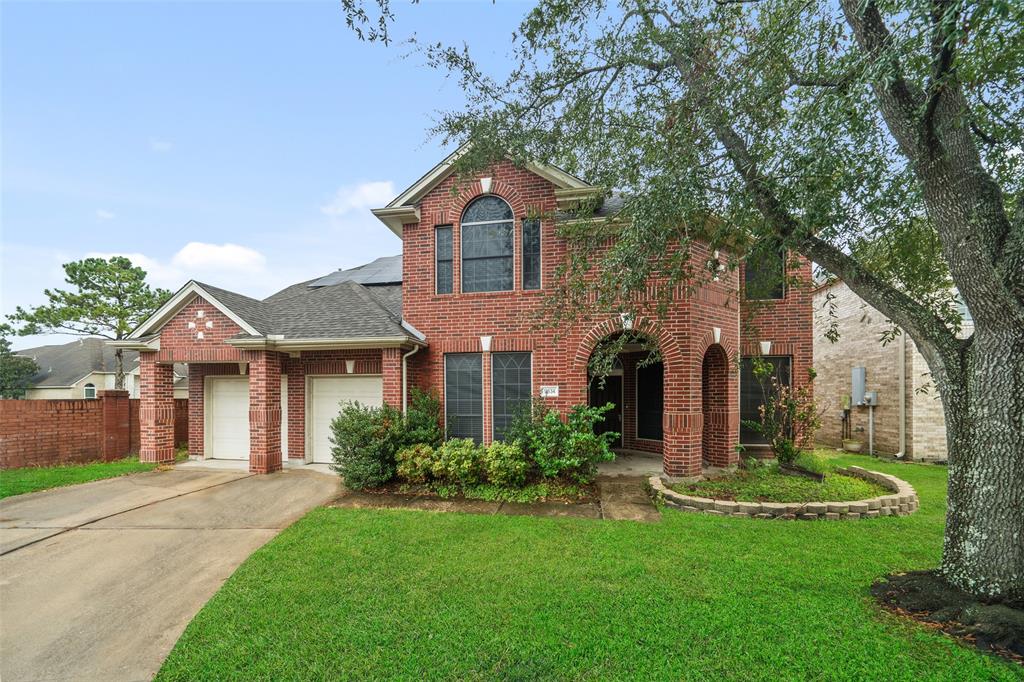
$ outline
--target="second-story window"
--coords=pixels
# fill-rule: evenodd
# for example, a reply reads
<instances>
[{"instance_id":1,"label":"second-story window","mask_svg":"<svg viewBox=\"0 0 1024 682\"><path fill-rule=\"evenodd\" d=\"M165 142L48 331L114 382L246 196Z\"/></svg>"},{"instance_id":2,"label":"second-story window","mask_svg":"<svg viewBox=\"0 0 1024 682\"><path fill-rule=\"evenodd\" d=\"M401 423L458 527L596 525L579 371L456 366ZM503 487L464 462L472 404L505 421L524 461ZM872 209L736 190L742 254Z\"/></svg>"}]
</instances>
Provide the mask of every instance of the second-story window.
<instances>
[{"instance_id":1,"label":"second-story window","mask_svg":"<svg viewBox=\"0 0 1024 682\"><path fill-rule=\"evenodd\" d=\"M435 227L435 256L436 294L447 294L452 293L453 281L453 258L452 225L444 225Z\"/></svg>"},{"instance_id":2,"label":"second-story window","mask_svg":"<svg viewBox=\"0 0 1024 682\"><path fill-rule=\"evenodd\" d=\"M541 232L539 219L525 219L522 224L522 267L523 289L539 289L541 285Z\"/></svg>"},{"instance_id":3,"label":"second-story window","mask_svg":"<svg viewBox=\"0 0 1024 682\"><path fill-rule=\"evenodd\" d=\"M773 250L755 251L748 255L744 264L744 299L749 300L766 300L783 299L785 295L785 251L781 249Z\"/></svg>"},{"instance_id":4,"label":"second-story window","mask_svg":"<svg viewBox=\"0 0 1024 682\"><path fill-rule=\"evenodd\" d=\"M505 291L513 289L514 222L512 208L498 196L486 195L473 201L464 211L460 225L461 255L461 279L463 292Z\"/></svg>"}]
</instances>

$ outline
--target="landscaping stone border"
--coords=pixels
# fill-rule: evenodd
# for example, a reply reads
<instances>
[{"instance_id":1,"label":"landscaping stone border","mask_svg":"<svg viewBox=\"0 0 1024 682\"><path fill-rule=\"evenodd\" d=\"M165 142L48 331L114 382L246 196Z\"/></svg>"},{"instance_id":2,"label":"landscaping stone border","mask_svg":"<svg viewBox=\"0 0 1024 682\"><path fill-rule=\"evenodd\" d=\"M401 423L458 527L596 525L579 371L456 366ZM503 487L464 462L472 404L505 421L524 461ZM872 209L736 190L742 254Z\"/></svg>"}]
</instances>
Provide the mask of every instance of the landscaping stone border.
<instances>
[{"instance_id":1,"label":"landscaping stone border","mask_svg":"<svg viewBox=\"0 0 1024 682\"><path fill-rule=\"evenodd\" d=\"M692 496L676 492L668 488L661 476L650 476L649 483L655 497L670 506L689 512L746 518L790 520L854 520L887 516L905 516L913 513L920 507L916 491L910 484L894 476L856 466L836 469L837 473L856 477L873 482L892 492L892 494L856 501L838 502L777 503L739 502Z\"/></svg>"}]
</instances>

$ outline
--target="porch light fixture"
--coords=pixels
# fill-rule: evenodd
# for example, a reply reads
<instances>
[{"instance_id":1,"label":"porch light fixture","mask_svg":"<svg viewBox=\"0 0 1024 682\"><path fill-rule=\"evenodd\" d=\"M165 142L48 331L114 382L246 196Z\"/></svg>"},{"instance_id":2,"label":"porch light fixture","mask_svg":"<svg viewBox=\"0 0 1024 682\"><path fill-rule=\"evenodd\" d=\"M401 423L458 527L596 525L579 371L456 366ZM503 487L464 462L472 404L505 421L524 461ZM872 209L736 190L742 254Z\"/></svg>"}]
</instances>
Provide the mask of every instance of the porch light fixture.
<instances>
[{"instance_id":1,"label":"porch light fixture","mask_svg":"<svg viewBox=\"0 0 1024 682\"><path fill-rule=\"evenodd\" d=\"M354 372L355 360L346 360L345 363L346 369L346 373L351 374L355 373Z\"/></svg>"},{"instance_id":2,"label":"porch light fixture","mask_svg":"<svg viewBox=\"0 0 1024 682\"><path fill-rule=\"evenodd\" d=\"M619 315L621 324L623 329L624 330L628 331L632 329L634 320L632 314L623 312Z\"/></svg>"},{"instance_id":3,"label":"porch light fixture","mask_svg":"<svg viewBox=\"0 0 1024 682\"><path fill-rule=\"evenodd\" d=\"M771 351L772 343L771 341L762 341L759 343L762 356L763 355L769 355Z\"/></svg>"},{"instance_id":4,"label":"porch light fixture","mask_svg":"<svg viewBox=\"0 0 1024 682\"><path fill-rule=\"evenodd\" d=\"M721 337L722 329L714 326L712 330L713 334L713 341L717 344L721 342Z\"/></svg>"},{"instance_id":5,"label":"porch light fixture","mask_svg":"<svg viewBox=\"0 0 1024 682\"><path fill-rule=\"evenodd\" d=\"M481 336L480 340L482 352L490 352L492 337L490 336Z\"/></svg>"}]
</instances>

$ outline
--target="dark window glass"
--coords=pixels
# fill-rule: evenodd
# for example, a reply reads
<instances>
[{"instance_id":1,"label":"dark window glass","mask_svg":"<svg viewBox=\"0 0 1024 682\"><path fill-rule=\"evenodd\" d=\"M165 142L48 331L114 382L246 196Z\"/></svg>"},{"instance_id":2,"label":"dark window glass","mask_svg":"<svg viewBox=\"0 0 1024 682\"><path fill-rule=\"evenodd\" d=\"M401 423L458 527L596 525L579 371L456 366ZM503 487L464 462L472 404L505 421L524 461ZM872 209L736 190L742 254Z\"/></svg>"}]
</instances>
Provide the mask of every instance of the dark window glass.
<instances>
[{"instance_id":1,"label":"dark window glass","mask_svg":"<svg viewBox=\"0 0 1024 682\"><path fill-rule=\"evenodd\" d=\"M492 402L493 440L502 440L506 430L516 416L530 405L532 391L531 368L531 354L527 352L504 352L492 354Z\"/></svg>"},{"instance_id":2,"label":"dark window glass","mask_svg":"<svg viewBox=\"0 0 1024 682\"><path fill-rule=\"evenodd\" d=\"M522 267L523 289L539 289L541 284L541 238L540 221L536 219L523 220L522 227Z\"/></svg>"},{"instance_id":3,"label":"dark window glass","mask_svg":"<svg viewBox=\"0 0 1024 682\"><path fill-rule=\"evenodd\" d=\"M453 264L452 225L435 227L436 271L436 293L441 294L452 293L453 279Z\"/></svg>"},{"instance_id":4,"label":"dark window glass","mask_svg":"<svg viewBox=\"0 0 1024 682\"><path fill-rule=\"evenodd\" d=\"M663 440L663 404L664 368L662 363L658 362L642 367L637 367L637 437L642 439Z\"/></svg>"},{"instance_id":5,"label":"dark window glass","mask_svg":"<svg viewBox=\"0 0 1024 682\"><path fill-rule=\"evenodd\" d=\"M781 249L772 251L756 252L749 254L744 265L744 297L748 300L759 300L782 299L785 293L785 253Z\"/></svg>"},{"instance_id":6,"label":"dark window glass","mask_svg":"<svg viewBox=\"0 0 1024 682\"><path fill-rule=\"evenodd\" d=\"M445 404L448 438L471 438L478 443L483 441L482 371L482 357L480 353L445 354Z\"/></svg>"},{"instance_id":7,"label":"dark window glass","mask_svg":"<svg viewBox=\"0 0 1024 682\"><path fill-rule=\"evenodd\" d=\"M767 444L766 439L754 429L746 426L744 422L760 422L760 408L764 401L764 394L761 386L753 371L753 363L751 357L744 357L741 364L740 387L740 443L752 445ZM774 366L776 376L782 385L789 386L791 379L791 356L776 356L761 358Z\"/></svg>"},{"instance_id":8,"label":"dark window glass","mask_svg":"<svg viewBox=\"0 0 1024 682\"><path fill-rule=\"evenodd\" d=\"M506 202L495 196L484 196L472 202L463 213L460 229L462 263L461 268L462 292L504 291L513 289L513 259L514 223L511 209Z\"/></svg>"}]
</instances>

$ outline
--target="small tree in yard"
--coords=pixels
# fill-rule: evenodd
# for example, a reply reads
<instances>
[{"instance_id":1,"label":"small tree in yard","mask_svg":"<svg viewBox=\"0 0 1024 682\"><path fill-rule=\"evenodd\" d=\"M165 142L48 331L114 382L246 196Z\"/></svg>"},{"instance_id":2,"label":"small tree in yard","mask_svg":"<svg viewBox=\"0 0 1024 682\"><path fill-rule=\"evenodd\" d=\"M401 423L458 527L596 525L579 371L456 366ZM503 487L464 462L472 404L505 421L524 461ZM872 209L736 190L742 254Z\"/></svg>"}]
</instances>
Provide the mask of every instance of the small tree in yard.
<instances>
[{"instance_id":1,"label":"small tree in yard","mask_svg":"<svg viewBox=\"0 0 1024 682\"><path fill-rule=\"evenodd\" d=\"M815 374L813 369L809 369L809 382L795 389L779 381L773 365L756 355L752 360L754 375L762 389L762 404L759 410L760 421L745 421L744 425L761 434L766 440L779 463L788 465L793 463L801 451L813 444L813 436L820 424L820 417L813 399L812 385Z\"/></svg>"},{"instance_id":2,"label":"small tree in yard","mask_svg":"<svg viewBox=\"0 0 1024 682\"><path fill-rule=\"evenodd\" d=\"M608 227L590 219L593 203L582 206L578 222L563 229L570 251L550 296L553 321L564 324L584 313L636 312L653 273L659 276L662 302L716 275L720 264L735 265L744 252L783 249L813 259L911 336L924 356L943 401L949 450L948 504L941 574L952 585L987 599L1024 599L1024 204L1018 197L1024 193L1024 4L1003 0L617 0L540 0L513 33L514 65L505 81L487 77L466 47L425 46L427 62L458 74L468 105L443 117L436 131L449 140L474 143L458 163L460 173L480 168L500 158L555 164L599 187L624 190L624 207ZM961 340L950 297L921 293L929 268L901 267L922 261L919 249L936 245L949 275L935 286L955 287L973 316L974 333ZM348 23L364 39L389 41L390 2L378 0L372 13L358 0L344 0ZM726 262L691 268L688 247L698 241L719 250ZM913 221L933 232L934 240L885 239L886 234ZM893 245L884 259L860 253L863 240Z\"/></svg>"},{"instance_id":3,"label":"small tree in yard","mask_svg":"<svg viewBox=\"0 0 1024 682\"><path fill-rule=\"evenodd\" d=\"M30 386L32 377L40 370L32 358L16 355L11 349L11 345L7 337L11 329L6 325L0 325L0 398L7 399L18 399L23 397Z\"/></svg>"},{"instance_id":4,"label":"small tree in yard","mask_svg":"<svg viewBox=\"0 0 1024 682\"><path fill-rule=\"evenodd\" d=\"M113 340L122 339L163 304L171 295L169 291L150 287L146 282L146 271L133 265L127 257L115 256L108 260L101 258L89 258L63 265L67 282L75 290L45 289L49 303L27 310L20 306L7 319L22 326L17 330L20 335L55 333L83 336L96 336ZM123 350L117 347L115 354L115 389L124 390Z\"/></svg>"}]
</instances>

